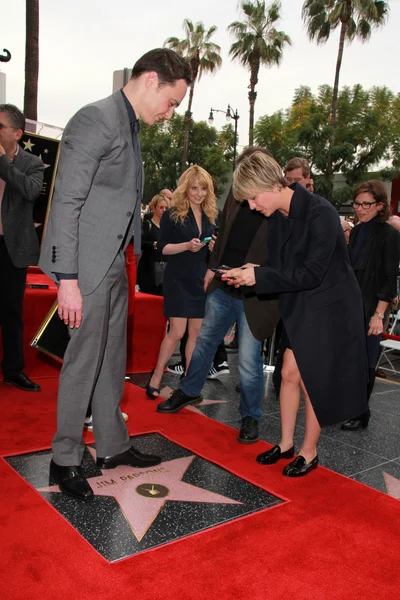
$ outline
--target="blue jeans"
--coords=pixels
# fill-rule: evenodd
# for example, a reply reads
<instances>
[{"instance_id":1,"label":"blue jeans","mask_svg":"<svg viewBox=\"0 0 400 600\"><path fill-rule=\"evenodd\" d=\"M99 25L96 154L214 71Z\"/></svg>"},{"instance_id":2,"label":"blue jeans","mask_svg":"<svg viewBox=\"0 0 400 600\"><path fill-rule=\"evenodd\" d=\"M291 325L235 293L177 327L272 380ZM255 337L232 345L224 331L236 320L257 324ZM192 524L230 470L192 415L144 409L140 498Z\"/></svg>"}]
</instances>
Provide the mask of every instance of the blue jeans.
<instances>
[{"instance_id":1,"label":"blue jeans","mask_svg":"<svg viewBox=\"0 0 400 600\"><path fill-rule=\"evenodd\" d=\"M204 385L218 345L225 335L228 329L236 319L239 331L238 346L238 366L241 389L240 405L239 409L241 417L250 416L258 420L262 416L260 407L264 389L262 343L256 340L250 330L246 318L242 299L235 297L224 291L218 289L207 295L205 315L191 360L187 374L181 381L180 388L183 393L189 396L199 396Z\"/></svg>"}]
</instances>

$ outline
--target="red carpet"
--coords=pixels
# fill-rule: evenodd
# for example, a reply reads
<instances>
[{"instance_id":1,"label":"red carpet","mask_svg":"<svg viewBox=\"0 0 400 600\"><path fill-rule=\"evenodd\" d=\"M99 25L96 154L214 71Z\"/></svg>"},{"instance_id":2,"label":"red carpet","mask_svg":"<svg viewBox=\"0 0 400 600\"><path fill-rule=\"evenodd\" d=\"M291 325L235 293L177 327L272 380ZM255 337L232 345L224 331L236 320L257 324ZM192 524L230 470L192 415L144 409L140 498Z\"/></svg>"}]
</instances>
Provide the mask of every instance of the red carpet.
<instances>
[{"instance_id":1,"label":"red carpet","mask_svg":"<svg viewBox=\"0 0 400 600\"><path fill-rule=\"evenodd\" d=\"M254 461L255 455L268 447L263 441L247 448L237 443L235 430L190 411L184 411L177 415L160 415L155 412L155 404L147 400L142 390L128 384L122 408L130 414L129 426L132 434L156 431L255 484L291 501L275 510L264 511L114 564L105 562L71 526L4 462L0 461L2 499L0 504L1 568L1 596L7 600L116 600L130 600L134 598L176 600L252 599L257 600L393 600L400 597L400 540L399 529L400 503L394 499L321 467L304 479L290 480L281 476L282 464L264 468ZM55 425L56 379L43 379L43 394L22 393L1 385L2 421L0 435L0 456L49 447Z\"/></svg>"}]
</instances>

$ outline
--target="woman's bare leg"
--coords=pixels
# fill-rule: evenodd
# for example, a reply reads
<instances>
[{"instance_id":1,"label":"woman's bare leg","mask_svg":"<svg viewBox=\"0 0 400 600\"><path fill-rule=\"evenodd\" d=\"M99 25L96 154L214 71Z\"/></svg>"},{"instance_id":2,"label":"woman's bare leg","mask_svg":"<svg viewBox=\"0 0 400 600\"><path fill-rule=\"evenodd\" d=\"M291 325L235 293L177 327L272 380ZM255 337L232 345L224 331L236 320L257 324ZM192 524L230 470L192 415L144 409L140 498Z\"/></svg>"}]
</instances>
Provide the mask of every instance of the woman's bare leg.
<instances>
[{"instance_id":1,"label":"woman's bare leg","mask_svg":"<svg viewBox=\"0 0 400 600\"><path fill-rule=\"evenodd\" d=\"M187 373L191 359L196 343L197 338L199 334L203 319L188 319L188 338L185 351L186 365L186 373Z\"/></svg>"},{"instance_id":2,"label":"woman's bare leg","mask_svg":"<svg viewBox=\"0 0 400 600\"><path fill-rule=\"evenodd\" d=\"M170 317L170 327L169 331L161 344L159 352L157 364L154 370L154 373L148 385L159 389L164 370L166 364L171 357L177 344L183 336L185 332L187 324L187 319L176 317Z\"/></svg>"},{"instance_id":3,"label":"woman's bare leg","mask_svg":"<svg viewBox=\"0 0 400 600\"><path fill-rule=\"evenodd\" d=\"M301 383L305 398L306 423L305 436L303 442L298 454L304 457L308 465L317 455L317 444L320 436L321 430L309 397L306 391L303 381Z\"/></svg>"},{"instance_id":4,"label":"woman's bare leg","mask_svg":"<svg viewBox=\"0 0 400 600\"><path fill-rule=\"evenodd\" d=\"M301 378L297 364L292 349L287 349L284 354L282 370L282 378L280 392L281 431L281 441L279 444L282 452L289 450L293 445L295 426L300 400L300 386Z\"/></svg>"}]
</instances>

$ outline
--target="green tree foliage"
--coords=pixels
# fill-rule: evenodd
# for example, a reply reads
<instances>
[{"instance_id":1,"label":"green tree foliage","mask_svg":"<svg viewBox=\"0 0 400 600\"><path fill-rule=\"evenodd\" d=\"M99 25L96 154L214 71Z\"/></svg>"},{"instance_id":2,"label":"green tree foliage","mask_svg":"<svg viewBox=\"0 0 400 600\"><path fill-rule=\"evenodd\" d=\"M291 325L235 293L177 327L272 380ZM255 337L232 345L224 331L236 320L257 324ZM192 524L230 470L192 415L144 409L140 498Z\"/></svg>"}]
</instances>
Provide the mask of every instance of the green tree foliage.
<instances>
[{"instance_id":1,"label":"green tree foliage","mask_svg":"<svg viewBox=\"0 0 400 600\"><path fill-rule=\"evenodd\" d=\"M330 198L334 159L333 150L335 143L339 87L339 78L344 49L345 40L350 43L356 38L364 42L371 38L372 28L384 24L389 11L388 2L381 0L305 0L302 9L302 15L307 28L308 37L312 40L316 40L318 44L323 44L329 39L331 32L340 27L339 44L331 105L331 113L329 117L331 128L330 146L328 156L327 178L330 184L328 191L328 197Z\"/></svg>"},{"instance_id":2,"label":"green tree foliage","mask_svg":"<svg viewBox=\"0 0 400 600\"><path fill-rule=\"evenodd\" d=\"M199 81L204 73L214 74L222 65L222 59L220 55L220 46L210 41L218 27L213 26L206 30L202 22L198 22L194 25L191 20L185 19L183 23L183 27L185 31L185 38L181 40L176 37L171 37L166 40L164 44L186 58L189 62L191 69L193 82L190 87L188 104L188 108L185 115L185 130L183 144L183 149L181 162L182 168L182 173L187 167L188 151L191 119L192 115L191 110L193 99L195 83Z\"/></svg>"},{"instance_id":3,"label":"green tree foliage","mask_svg":"<svg viewBox=\"0 0 400 600\"><path fill-rule=\"evenodd\" d=\"M174 190L181 173L181 157L185 131L185 117L177 114L169 122L159 122L149 127L141 126L140 134L142 155L145 173L145 181L144 202L148 203L150 199L164 187ZM234 131L232 125L225 125L220 133L204 121L196 122L191 119L190 130L190 137L191 141L188 151L187 161L188 165L198 164L208 171L215 180L218 188L228 180L228 175L232 170Z\"/></svg>"},{"instance_id":4,"label":"green tree foliage","mask_svg":"<svg viewBox=\"0 0 400 600\"><path fill-rule=\"evenodd\" d=\"M235 21L228 26L228 30L236 40L232 45L229 52L233 59L239 60L241 64L250 70L250 82L248 95L250 108L249 113L249 145L253 145L254 129L254 112L257 93L255 89L258 82L258 76L261 64L269 68L280 64L285 46L291 44L291 38L282 31L278 31L274 26L280 19L281 2L277 1L272 2L267 8L263 0L246 0L240 4L245 17L243 21Z\"/></svg>"},{"instance_id":5,"label":"green tree foliage","mask_svg":"<svg viewBox=\"0 0 400 600\"><path fill-rule=\"evenodd\" d=\"M317 192L327 198L331 188L328 167L328 157L331 152L333 174L343 173L347 185L333 191L332 203L339 205L349 198L354 186L367 177L367 172L381 167L381 176L394 178L400 167L400 94L396 95L386 87L374 87L367 91L358 84L351 88L345 86L338 95L335 145L330 149L331 133L332 129L329 120L333 92L331 87L326 85L320 87L317 95L313 95L308 87L302 86L296 90L291 107L287 110L264 116L257 122L255 129L256 143L268 148L282 166L293 156L300 156L308 159L315 179Z\"/></svg>"}]
</instances>

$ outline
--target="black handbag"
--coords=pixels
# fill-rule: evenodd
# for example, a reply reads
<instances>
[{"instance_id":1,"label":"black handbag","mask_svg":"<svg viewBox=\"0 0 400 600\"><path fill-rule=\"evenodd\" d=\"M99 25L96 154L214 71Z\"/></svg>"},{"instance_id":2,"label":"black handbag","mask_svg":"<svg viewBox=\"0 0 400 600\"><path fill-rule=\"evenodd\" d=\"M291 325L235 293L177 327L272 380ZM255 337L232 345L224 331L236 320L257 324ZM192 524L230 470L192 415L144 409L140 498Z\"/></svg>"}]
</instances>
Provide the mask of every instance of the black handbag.
<instances>
[{"instance_id":1,"label":"black handbag","mask_svg":"<svg viewBox=\"0 0 400 600\"><path fill-rule=\"evenodd\" d=\"M154 273L155 285L158 286L162 284L164 275L165 265L166 264L164 261L158 262L158 261L154 263Z\"/></svg>"}]
</instances>

